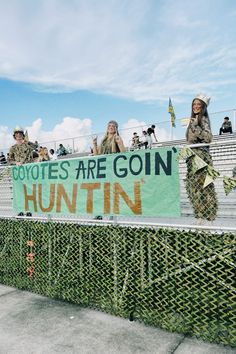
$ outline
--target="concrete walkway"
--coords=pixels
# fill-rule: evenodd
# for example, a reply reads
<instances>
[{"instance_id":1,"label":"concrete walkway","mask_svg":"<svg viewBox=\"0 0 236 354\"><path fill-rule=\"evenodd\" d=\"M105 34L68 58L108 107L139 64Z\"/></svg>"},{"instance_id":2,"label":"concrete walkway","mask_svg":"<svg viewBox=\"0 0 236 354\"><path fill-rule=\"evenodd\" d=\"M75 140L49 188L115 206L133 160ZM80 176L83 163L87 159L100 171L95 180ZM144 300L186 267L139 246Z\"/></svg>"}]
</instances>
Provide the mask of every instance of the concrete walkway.
<instances>
[{"instance_id":1,"label":"concrete walkway","mask_svg":"<svg viewBox=\"0 0 236 354\"><path fill-rule=\"evenodd\" d=\"M6 286L0 285L0 354L52 354L56 353L71 354L119 354L143 353L160 354L236 354L236 349L220 345L208 343L179 334L167 332L158 328L146 326L137 322L133 322L97 311L60 301L53 300L45 297Z\"/></svg>"}]
</instances>

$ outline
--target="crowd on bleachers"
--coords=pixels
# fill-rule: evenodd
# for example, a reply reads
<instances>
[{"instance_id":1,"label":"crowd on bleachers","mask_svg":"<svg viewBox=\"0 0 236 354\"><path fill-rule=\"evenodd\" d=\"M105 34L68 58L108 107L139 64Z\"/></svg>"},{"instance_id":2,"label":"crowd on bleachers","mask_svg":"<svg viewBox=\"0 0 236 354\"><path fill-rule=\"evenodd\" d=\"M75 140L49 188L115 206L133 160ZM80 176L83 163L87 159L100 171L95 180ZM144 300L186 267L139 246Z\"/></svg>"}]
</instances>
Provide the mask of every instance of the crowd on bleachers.
<instances>
[{"instance_id":1,"label":"crowd on bleachers","mask_svg":"<svg viewBox=\"0 0 236 354\"><path fill-rule=\"evenodd\" d=\"M195 144L204 143L205 147L192 147L192 155L186 159L187 168L186 183L186 188L188 196L194 210L194 214L197 220L205 219L211 222L215 219L218 208L217 196L214 187L214 183L209 182L207 186L203 185L201 181L205 181L208 171L208 167L213 168L212 159L207 144L211 143L213 137L212 135L210 122L207 110L210 98L201 94L195 97L192 102L192 111L186 133L186 140L188 144ZM10 149L6 157L2 151L0 154L0 165L20 165L31 162L41 162L58 159L69 154L68 150L60 143L57 150L49 149L45 146L39 146L38 142L30 142L24 131L21 127L16 127L13 132L13 136L15 140L15 144ZM108 123L104 136L98 145L97 136L92 137L92 147L89 155L96 155L116 153L141 149L152 149L154 142L158 142L155 131L155 125L153 124L145 130L142 129L140 137L137 132L134 132L128 150L125 146L118 130L118 123L113 120ZM229 117L225 117L219 131L219 135L227 133L232 135L233 131ZM193 157L195 156L205 163L204 168L197 169ZM236 165L232 172L232 178L236 180Z\"/></svg>"},{"instance_id":2,"label":"crowd on bleachers","mask_svg":"<svg viewBox=\"0 0 236 354\"><path fill-rule=\"evenodd\" d=\"M10 149L6 156L5 156L3 152L0 153L0 165L19 165L30 162L41 162L45 161L54 160L63 156L67 155L68 153L67 149L62 145L64 144L59 144L59 147L55 153L55 149L50 149L48 152L48 148L44 146L39 146L37 141L33 142L29 141L25 134L24 130L20 127L16 127L13 132L13 136L16 142Z\"/></svg>"},{"instance_id":3,"label":"crowd on bleachers","mask_svg":"<svg viewBox=\"0 0 236 354\"><path fill-rule=\"evenodd\" d=\"M32 148L33 154L32 162L40 162L45 161L54 160L61 157L66 155L71 152L67 149L60 143L57 150L52 149L48 150L47 146L39 146L38 141L33 142L26 140L25 134L24 136L24 141ZM152 148L154 142L157 142L157 139L155 131L155 125L151 125L148 129L143 129L140 136L137 132L134 132L129 144L129 147L125 149L131 151L139 149L148 149ZM219 130L219 135L227 133L233 134L232 125L228 117L225 117L223 122ZM0 165L14 164L14 158L8 155L11 153L4 154L2 151L0 154ZM96 147L93 146L89 149L91 150L89 155L96 155ZM104 137L103 144L108 139ZM16 129L15 128L13 135L14 137ZM23 129L20 128L24 133Z\"/></svg>"},{"instance_id":4,"label":"crowd on bleachers","mask_svg":"<svg viewBox=\"0 0 236 354\"><path fill-rule=\"evenodd\" d=\"M133 134L133 138L132 136L130 151L143 148L147 149L148 148L152 149L153 139L154 136L155 142L157 142L157 140L155 132L155 125L151 125L147 130L143 130L140 138L136 131Z\"/></svg>"}]
</instances>

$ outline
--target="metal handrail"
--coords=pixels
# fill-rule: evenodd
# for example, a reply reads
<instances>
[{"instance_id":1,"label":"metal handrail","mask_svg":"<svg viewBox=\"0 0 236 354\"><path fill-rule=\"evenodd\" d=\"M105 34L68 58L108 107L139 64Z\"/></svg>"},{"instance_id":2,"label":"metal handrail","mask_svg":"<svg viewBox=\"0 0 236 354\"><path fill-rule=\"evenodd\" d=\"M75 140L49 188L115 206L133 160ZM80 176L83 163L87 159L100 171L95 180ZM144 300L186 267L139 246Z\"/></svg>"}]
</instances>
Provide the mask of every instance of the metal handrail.
<instances>
[{"instance_id":1,"label":"metal handrail","mask_svg":"<svg viewBox=\"0 0 236 354\"><path fill-rule=\"evenodd\" d=\"M68 141L72 140L72 153L75 152L74 143L75 140L80 139L90 138L94 135L96 135L100 136L104 134L104 132L97 132L99 133L94 133L83 135L65 138L59 140L55 140L40 142L39 145L53 144L54 145L54 149L56 150L56 146L63 141ZM129 130L134 130L142 128L142 129L153 124L158 125L170 123L170 120L163 120L163 121L148 123L150 124L134 126L134 127L120 129L120 133L121 132ZM210 116L226 112L233 112L234 114L234 126L236 131L236 108L233 109L231 109L213 112L209 113L211 115ZM176 121L180 121L184 118L183 117L181 118L177 118ZM0 150L6 150L9 148L5 148L1 147Z\"/></svg>"}]
</instances>

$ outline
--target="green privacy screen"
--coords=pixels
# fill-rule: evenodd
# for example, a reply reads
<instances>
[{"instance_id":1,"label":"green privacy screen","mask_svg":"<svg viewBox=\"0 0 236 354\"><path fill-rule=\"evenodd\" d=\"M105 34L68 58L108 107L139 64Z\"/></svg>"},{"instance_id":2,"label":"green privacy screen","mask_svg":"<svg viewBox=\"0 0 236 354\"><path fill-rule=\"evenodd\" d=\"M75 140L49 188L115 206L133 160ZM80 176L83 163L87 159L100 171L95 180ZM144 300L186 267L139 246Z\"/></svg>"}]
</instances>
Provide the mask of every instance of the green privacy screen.
<instances>
[{"instance_id":1,"label":"green privacy screen","mask_svg":"<svg viewBox=\"0 0 236 354\"><path fill-rule=\"evenodd\" d=\"M180 230L173 229L125 227L117 225L83 225L75 223L44 222L30 220L0 219L0 283L28 290L54 298L66 300L74 303L99 309L110 313L174 331L198 336L206 340L227 344L236 347L236 259L235 255L236 233L216 233Z\"/></svg>"},{"instance_id":2,"label":"green privacy screen","mask_svg":"<svg viewBox=\"0 0 236 354\"><path fill-rule=\"evenodd\" d=\"M17 212L24 211L62 215L68 214L83 215L109 215L132 216L136 215L145 216L176 217L180 215L180 195L178 163L176 159L179 150L175 148L157 148L159 149L145 150L116 154L97 156L91 156L74 159L28 164L12 168L13 188L13 202L14 208Z\"/></svg>"}]
</instances>

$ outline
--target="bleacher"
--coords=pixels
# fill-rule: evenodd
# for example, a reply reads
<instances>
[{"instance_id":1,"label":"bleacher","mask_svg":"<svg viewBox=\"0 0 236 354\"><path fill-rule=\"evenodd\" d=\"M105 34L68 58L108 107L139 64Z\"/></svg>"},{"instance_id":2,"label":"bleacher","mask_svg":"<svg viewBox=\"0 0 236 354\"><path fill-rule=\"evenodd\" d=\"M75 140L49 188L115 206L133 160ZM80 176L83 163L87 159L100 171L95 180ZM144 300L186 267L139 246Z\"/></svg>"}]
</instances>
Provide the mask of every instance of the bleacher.
<instances>
[{"instance_id":1,"label":"bleacher","mask_svg":"<svg viewBox=\"0 0 236 354\"><path fill-rule=\"evenodd\" d=\"M213 141L210 147L210 153L213 160L213 164L215 169L220 172L220 177L216 179L215 183L215 187L217 192L219 204L219 208L217 214L218 218L224 218L235 219L235 227L236 225L236 193L233 192L226 196L224 191L223 184L223 176L232 177L232 171L236 164L236 133L232 134L227 134L217 135L213 136ZM181 194L181 204L182 216L188 217L193 215L193 211L190 203L187 196L185 187L186 165L185 161L180 161L180 172ZM161 142L154 144L154 147L167 146L183 146L187 144L185 139L180 140Z\"/></svg>"},{"instance_id":2,"label":"bleacher","mask_svg":"<svg viewBox=\"0 0 236 354\"><path fill-rule=\"evenodd\" d=\"M236 167L236 133L232 134L225 134L220 136L218 135L214 136L213 141L210 147L210 152L212 156L215 169L221 173L220 177L216 179L215 184L219 203L219 207L217 215L217 221L219 225L236 227L236 193L232 192L226 197L223 186L223 175L230 177L232 176L232 170L235 165ZM185 187L186 165L185 161L180 161L180 177L181 199L181 212L182 210L181 218L179 218L178 223L194 223L193 211L187 196ZM11 216L15 215L12 206L12 184L9 174L5 173L0 183L1 202L0 203L0 216ZM170 146L182 146L186 145L186 140L184 139L179 140L160 142L153 144L153 147ZM63 158L75 158L84 156L89 154L82 154L76 153L67 155ZM159 218L157 219L152 218L152 222L164 223L164 219ZM2 174L4 167L0 167L0 173ZM172 221L166 219L165 223ZM137 220L134 216L133 221ZM132 221L132 217L128 219Z\"/></svg>"}]
</instances>

